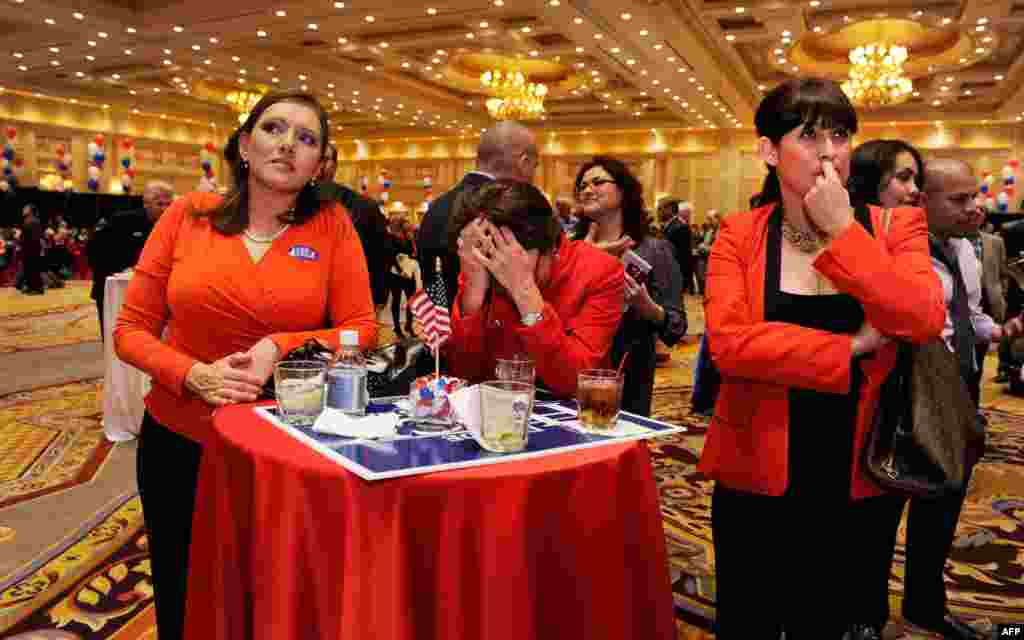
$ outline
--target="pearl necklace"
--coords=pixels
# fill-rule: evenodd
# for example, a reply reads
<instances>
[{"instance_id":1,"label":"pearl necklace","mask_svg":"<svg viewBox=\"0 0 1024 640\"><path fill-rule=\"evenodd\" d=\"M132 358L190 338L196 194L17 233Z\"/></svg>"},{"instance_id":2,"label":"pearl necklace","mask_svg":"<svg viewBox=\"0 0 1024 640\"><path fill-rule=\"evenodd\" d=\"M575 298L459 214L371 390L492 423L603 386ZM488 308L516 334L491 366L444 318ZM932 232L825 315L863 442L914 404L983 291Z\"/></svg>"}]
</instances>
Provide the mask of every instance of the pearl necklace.
<instances>
[{"instance_id":1,"label":"pearl necklace","mask_svg":"<svg viewBox=\"0 0 1024 640\"><path fill-rule=\"evenodd\" d=\"M260 237L253 234L246 228L243 232L246 238L255 243L262 244L267 244L271 243L289 229L291 225L290 224L286 224L279 230L269 237Z\"/></svg>"},{"instance_id":2,"label":"pearl necklace","mask_svg":"<svg viewBox=\"0 0 1024 640\"><path fill-rule=\"evenodd\" d=\"M797 229L784 219L781 224L781 231L786 240L790 242L795 248L804 253L812 253L818 250L823 244L821 236L817 233L813 231L805 231Z\"/></svg>"}]
</instances>

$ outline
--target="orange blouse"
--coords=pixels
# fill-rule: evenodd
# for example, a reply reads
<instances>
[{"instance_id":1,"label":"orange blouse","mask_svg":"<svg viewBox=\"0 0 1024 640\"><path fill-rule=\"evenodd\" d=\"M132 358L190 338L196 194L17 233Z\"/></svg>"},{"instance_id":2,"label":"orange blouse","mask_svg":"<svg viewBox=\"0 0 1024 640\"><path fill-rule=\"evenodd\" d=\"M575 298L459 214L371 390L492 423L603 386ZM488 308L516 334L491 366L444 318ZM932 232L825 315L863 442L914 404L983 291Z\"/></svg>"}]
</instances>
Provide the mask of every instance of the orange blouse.
<instances>
[{"instance_id":1,"label":"orange blouse","mask_svg":"<svg viewBox=\"0 0 1024 640\"><path fill-rule=\"evenodd\" d=\"M222 201L216 194L196 193L178 199L161 217L143 249L114 331L115 347L119 358L153 376L153 387L146 399L147 409L159 423L202 444L214 408L184 387L185 376L196 362L211 363L234 352L246 351L265 336L273 340L282 355L314 336L337 348L339 329L358 329L361 348L375 347L377 329L364 251L347 214L338 203L326 203L314 217L300 225L292 226L277 239L259 262L253 262L241 236L227 236L213 229L209 218L195 216L192 212L212 209Z\"/></svg>"}]
</instances>

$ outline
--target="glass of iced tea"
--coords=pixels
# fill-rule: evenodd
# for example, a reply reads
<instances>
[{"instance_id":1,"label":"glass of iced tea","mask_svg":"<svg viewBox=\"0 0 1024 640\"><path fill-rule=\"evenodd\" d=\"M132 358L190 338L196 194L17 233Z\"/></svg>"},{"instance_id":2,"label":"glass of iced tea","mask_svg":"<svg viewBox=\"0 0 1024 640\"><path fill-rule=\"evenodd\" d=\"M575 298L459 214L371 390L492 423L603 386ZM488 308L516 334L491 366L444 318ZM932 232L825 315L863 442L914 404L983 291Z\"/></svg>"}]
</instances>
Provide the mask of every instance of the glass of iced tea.
<instances>
[{"instance_id":1,"label":"glass of iced tea","mask_svg":"<svg viewBox=\"0 0 1024 640\"><path fill-rule=\"evenodd\" d=\"M274 373L276 398L281 419L288 424L298 426L311 426L323 411L325 398L326 364L318 361L282 361L275 365Z\"/></svg>"},{"instance_id":2,"label":"glass of iced tea","mask_svg":"<svg viewBox=\"0 0 1024 640\"><path fill-rule=\"evenodd\" d=\"M617 371L610 369L588 369L580 371L578 375L577 398L579 423L586 429L596 431L610 431L615 429L620 411L623 382L623 378Z\"/></svg>"},{"instance_id":3,"label":"glass of iced tea","mask_svg":"<svg viewBox=\"0 0 1024 640\"><path fill-rule=\"evenodd\" d=\"M507 453L522 451L526 448L530 416L534 401L535 387L528 383L506 380L495 380L480 384L480 408L481 412L480 443L482 447L492 452Z\"/></svg>"}]
</instances>

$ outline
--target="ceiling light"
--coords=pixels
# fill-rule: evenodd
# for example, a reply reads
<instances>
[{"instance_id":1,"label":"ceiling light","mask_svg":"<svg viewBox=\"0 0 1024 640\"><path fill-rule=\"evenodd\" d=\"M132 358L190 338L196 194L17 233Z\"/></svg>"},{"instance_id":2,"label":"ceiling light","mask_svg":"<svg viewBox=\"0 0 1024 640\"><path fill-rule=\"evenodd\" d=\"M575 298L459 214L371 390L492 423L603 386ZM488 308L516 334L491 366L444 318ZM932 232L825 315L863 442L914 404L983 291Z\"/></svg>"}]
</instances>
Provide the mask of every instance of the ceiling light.
<instances>
[{"instance_id":1,"label":"ceiling light","mask_svg":"<svg viewBox=\"0 0 1024 640\"><path fill-rule=\"evenodd\" d=\"M172 63L172 61L168 59L164 59L163 62L164 65L171 65Z\"/></svg>"},{"instance_id":2,"label":"ceiling light","mask_svg":"<svg viewBox=\"0 0 1024 640\"><path fill-rule=\"evenodd\" d=\"M240 57L236 55L231 58L233 62L238 62L240 61Z\"/></svg>"},{"instance_id":3,"label":"ceiling light","mask_svg":"<svg viewBox=\"0 0 1024 640\"><path fill-rule=\"evenodd\" d=\"M208 59L205 59L204 62L205 65L210 65L212 64L212 60Z\"/></svg>"},{"instance_id":4,"label":"ceiling light","mask_svg":"<svg viewBox=\"0 0 1024 640\"><path fill-rule=\"evenodd\" d=\"M212 44L218 44L219 40L215 37L210 37L208 41Z\"/></svg>"},{"instance_id":5,"label":"ceiling light","mask_svg":"<svg viewBox=\"0 0 1024 640\"><path fill-rule=\"evenodd\" d=\"M475 34L471 32L468 32L465 37L468 39L473 39L475 38Z\"/></svg>"},{"instance_id":6,"label":"ceiling light","mask_svg":"<svg viewBox=\"0 0 1024 640\"><path fill-rule=\"evenodd\" d=\"M53 66L60 66L60 62L56 60L52 60L50 64Z\"/></svg>"},{"instance_id":7,"label":"ceiling light","mask_svg":"<svg viewBox=\"0 0 1024 640\"><path fill-rule=\"evenodd\" d=\"M654 45L654 49L657 50L661 50L664 46L663 44L659 43Z\"/></svg>"},{"instance_id":8,"label":"ceiling light","mask_svg":"<svg viewBox=\"0 0 1024 640\"><path fill-rule=\"evenodd\" d=\"M94 41L90 41L92 40L88 41L87 40L87 44L92 47L98 46L96 45L98 44Z\"/></svg>"},{"instance_id":9,"label":"ceiling light","mask_svg":"<svg viewBox=\"0 0 1024 640\"><path fill-rule=\"evenodd\" d=\"M976 54L984 54L986 50L983 48L976 48L975 51Z\"/></svg>"},{"instance_id":10,"label":"ceiling light","mask_svg":"<svg viewBox=\"0 0 1024 640\"><path fill-rule=\"evenodd\" d=\"M54 53L59 53L59 51L60 51L58 47L50 47L49 50L50 51Z\"/></svg>"},{"instance_id":11,"label":"ceiling light","mask_svg":"<svg viewBox=\"0 0 1024 640\"><path fill-rule=\"evenodd\" d=\"M173 31L177 33L182 33L184 30L183 26L177 25L173 27ZM103 36L101 37L106 37L104 36Z\"/></svg>"},{"instance_id":12,"label":"ceiling light","mask_svg":"<svg viewBox=\"0 0 1024 640\"><path fill-rule=\"evenodd\" d=\"M95 56L89 55L87 55L85 56L88 61L93 61L95 60Z\"/></svg>"},{"instance_id":13,"label":"ceiling light","mask_svg":"<svg viewBox=\"0 0 1024 640\"><path fill-rule=\"evenodd\" d=\"M822 27L820 26L816 26L813 28L813 32L818 33L819 33L822 31Z\"/></svg>"},{"instance_id":14,"label":"ceiling light","mask_svg":"<svg viewBox=\"0 0 1024 640\"><path fill-rule=\"evenodd\" d=\"M555 7L560 6L560 0L550 0L549 2L549 6L551 6Z\"/></svg>"},{"instance_id":15,"label":"ceiling light","mask_svg":"<svg viewBox=\"0 0 1024 640\"><path fill-rule=\"evenodd\" d=\"M54 19L50 18L46 18L44 21L46 24L51 25L51 26L56 24L56 22Z\"/></svg>"},{"instance_id":16,"label":"ceiling light","mask_svg":"<svg viewBox=\"0 0 1024 640\"><path fill-rule=\"evenodd\" d=\"M115 73L111 75L111 78L115 80L119 80L121 78L120 74Z\"/></svg>"},{"instance_id":17,"label":"ceiling light","mask_svg":"<svg viewBox=\"0 0 1024 640\"><path fill-rule=\"evenodd\" d=\"M988 18L983 17L976 20L977 24L987 24L989 20L988 19Z\"/></svg>"},{"instance_id":18,"label":"ceiling light","mask_svg":"<svg viewBox=\"0 0 1024 640\"><path fill-rule=\"evenodd\" d=\"M430 15L436 15L438 11L436 8L431 7L426 9L427 14Z\"/></svg>"},{"instance_id":19,"label":"ceiling light","mask_svg":"<svg viewBox=\"0 0 1024 640\"><path fill-rule=\"evenodd\" d=\"M137 95L137 92L135 90L131 90L128 92L132 95Z\"/></svg>"},{"instance_id":20,"label":"ceiling light","mask_svg":"<svg viewBox=\"0 0 1024 640\"><path fill-rule=\"evenodd\" d=\"M28 67L24 65L19 65L18 68L21 71L27 71L28 69Z\"/></svg>"},{"instance_id":21,"label":"ceiling light","mask_svg":"<svg viewBox=\"0 0 1024 640\"><path fill-rule=\"evenodd\" d=\"M268 35L266 31L262 30L258 30L257 32L257 36L262 38L267 36Z\"/></svg>"},{"instance_id":22,"label":"ceiling light","mask_svg":"<svg viewBox=\"0 0 1024 640\"><path fill-rule=\"evenodd\" d=\"M785 30L780 34L784 37L788 37L792 35L790 31L789 30Z\"/></svg>"},{"instance_id":23,"label":"ceiling light","mask_svg":"<svg viewBox=\"0 0 1024 640\"><path fill-rule=\"evenodd\" d=\"M407 60L400 65L404 68L410 68L411 65Z\"/></svg>"},{"instance_id":24,"label":"ceiling light","mask_svg":"<svg viewBox=\"0 0 1024 640\"><path fill-rule=\"evenodd\" d=\"M81 13L79 12L75 12L72 14L75 19L80 20L84 20L85 16ZM135 32L134 28L129 27L130 31L128 32L133 33Z\"/></svg>"},{"instance_id":25,"label":"ceiling light","mask_svg":"<svg viewBox=\"0 0 1024 640\"><path fill-rule=\"evenodd\" d=\"M781 40L783 44L789 44L791 41L791 39L787 37L785 37Z\"/></svg>"},{"instance_id":26,"label":"ceiling light","mask_svg":"<svg viewBox=\"0 0 1024 640\"><path fill-rule=\"evenodd\" d=\"M994 78L996 81L1000 81L1004 79L1004 76L1001 74L997 74L999 75L995 75Z\"/></svg>"},{"instance_id":27,"label":"ceiling light","mask_svg":"<svg viewBox=\"0 0 1024 640\"><path fill-rule=\"evenodd\" d=\"M576 24L581 24L583 23L583 19L579 17L577 17L572 21Z\"/></svg>"},{"instance_id":28,"label":"ceiling light","mask_svg":"<svg viewBox=\"0 0 1024 640\"><path fill-rule=\"evenodd\" d=\"M345 7L346 6L344 2L334 2L334 7L337 9L344 9Z\"/></svg>"},{"instance_id":29,"label":"ceiling light","mask_svg":"<svg viewBox=\"0 0 1024 640\"><path fill-rule=\"evenodd\" d=\"M489 27L489 23L485 21L479 23L479 27L482 29L486 29Z\"/></svg>"},{"instance_id":30,"label":"ceiling light","mask_svg":"<svg viewBox=\"0 0 1024 640\"><path fill-rule=\"evenodd\" d=\"M373 72L374 71L374 67L371 65L367 65L365 68L365 70L369 72Z\"/></svg>"},{"instance_id":31,"label":"ceiling light","mask_svg":"<svg viewBox=\"0 0 1024 640\"><path fill-rule=\"evenodd\" d=\"M539 51L535 50L533 50L529 52L529 54L531 57L535 57L539 56Z\"/></svg>"},{"instance_id":32,"label":"ceiling light","mask_svg":"<svg viewBox=\"0 0 1024 640\"><path fill-rule=\"evenodd\" d=\"M640 29L639 35L643 37L646 37L648 34L649 36L649 31L645 29L641 30Z\"/></svg>"},{"instance_id":33,"label":"ceiling light","mask_svg":"<svg viewBox=\"0 0 1024 640\"><path fill-rule=\"evenodd\" d=\"M611 53L616 54L620 52L621 50L621 49L617 47L614 47L610 49Z\"/></svg>"},{"instance_id":34,"label":"ceiling light","mask_svg":"<svg viewBox=\"0 0 1024 640\"><path fill-rule=\"evenodd\" d=\"M735 41L736 37L735 35L729 34L730 35L726 35L726 40L731 42L734 41Z\"/></svg>"},{"instance_id":35,"label":"ceiling light","mask_svg":"<svg viewBox=\"0 0 1024 640\"><path fill-rule=\"evenodd\" d=\"M808 4L812 7L816 7L820 6L820 1L818 0L811 0Z\"/></svg>"},{"instance_id":36,"label":"ceiling light","mask_svg":"<svg viewBox=\"0 0 1024 640\"><path fill-rule=\"evenodd\" d=\"M343 44L343 45L348 43L348 39L344 37L339 37L337 40L339 44Z\"/></svg>"},{"instance_id":37,"label":"ceiling light","mask_svg":"<svg viewBox=\"0 0 1024 640\"><path fill-rule=\"evenodd\" d=\"M318 30L318 24L316 23L311 23L307 24L307 29L310 30L314 31Z\"/></svg>"},{"instance_id":38,"label":"ceiling light","mask_svg":"<svg viewBox=\"0 0 1024 640\"><path fill-rule=\"evenodd\" d=\"M942 23L943 25L947 25L951 23L952 21L952 19L948 17L944 18L943 17Z\"/></svg>"},{"instance_id":39,"label":"ceiling light","mask_svg":"<svg viewBox=\"0 0 1024 640\"><path fill-rule=\"evenodd\" d=\"M278 17L285 17L288 13L284 10L277 10L274 14Z\"/></svg>"},{"instance_id":40,"label":"ceiling light","mask_svg":"<svg viewBox=\"0 0 1024 640\"><path fill-rule=\"evenodd\" d=\"M372 15L368 15L364 17L364 20L369 23L371 23L375 21L375 17Z\"/></svg>"},{"instance_id":41,"label":"ceiling light","mask_svg":"<svg viewBox=\"0 0 1024 640\"><path fill-rule=\"evenodd\" d=\"M106 32L102 32L102 31L97 34L100 38L108 38L108 33Z\"/></svg>"},{"instance_id":42,"label":"ceiling light","mask_svg":"<svg viewBox=\"0 0 1024 640\"><path fill-rule=\"evenodd\" d=\"M941 104L940 100L934 100L932 103L933 106L938 106Z\"/></svg>"},{"instance_id":43,"label":"ceiling light","mask_svg":"<svg viewBox=\"0 0 1024 640\"><path fill-rule=\"evenodd\" d=\"M603 34L599 33L595 33L593 37L598 40L602 39L604 37Z\"/></svg>"},{"instance_id":44,"label":"ceiling light","mask_svg":"<svg viewBox=\"0 0 1024 640\"><path fill-rule=\"evenodd\" d=\"M736 6L735 11L737 14L741 14L745 12L745 8L743 7L737 7Z\"/></svg>"},{"instance_id":45,"label":"ceiling light","mask_svg":"<svg viewBox=\"0 0 1024 640\"><path fill-rule=\"evenodd\" d=\"M125 55L133 55L133 50L129 49L125 49L124 52Z\"/></svg>"},{"instance_id":46,"label":"ceiling light","mask_svg":"<svg viewBox=\"0 0 1024 640\"><path fill-rule=\"evenodd\" d=\"M976 27L976 31L979 32L983 32L985 31L985 27L980 25Z\"/></svg>"}]
</instances>

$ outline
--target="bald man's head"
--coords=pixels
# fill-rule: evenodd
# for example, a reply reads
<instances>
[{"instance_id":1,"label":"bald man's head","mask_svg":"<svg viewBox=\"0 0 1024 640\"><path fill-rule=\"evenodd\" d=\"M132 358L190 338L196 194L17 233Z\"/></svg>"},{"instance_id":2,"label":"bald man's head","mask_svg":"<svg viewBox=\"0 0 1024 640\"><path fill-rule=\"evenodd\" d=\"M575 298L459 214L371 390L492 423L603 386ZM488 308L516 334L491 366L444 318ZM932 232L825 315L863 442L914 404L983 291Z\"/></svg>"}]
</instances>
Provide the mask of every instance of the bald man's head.
<instances>
[{"instance_id":1,"label":"bald man's head","mask_svg":"<svg viewBox=\"0 0 1024 640\"><path fill-rule=\"evenodd\" d=\"M964 237L976 234L984 220L984 216L977 204L978 185L970 166L962 160L945 158L926 161L924 191L928 222L930 232L943 239Z\"/></svg>"},{"instance_id":2,"label":"bald man's head","mask_svg":"<svg viewBox=\"0 0 1024 640\"><path fill-rule=\"evenodd\" d=\"M159 180L154 180L146 183L143 193L143 203L149 217L155 223L171 203L173 199L173 189L169 183Z\"/></svg>"},{"instance_id":3,"label":"bald man's head","mask_svg":"<svg viewBox=\"0 0 1024 640\"><path fill-rule=\"evenodd\" d=\"M531 183L539 161L539 156L534 135L528 128L514 121L500 121L482 134L477 153L478 169L491 174L500 179L505 178Z\"/></svg>"}]
</instances>

